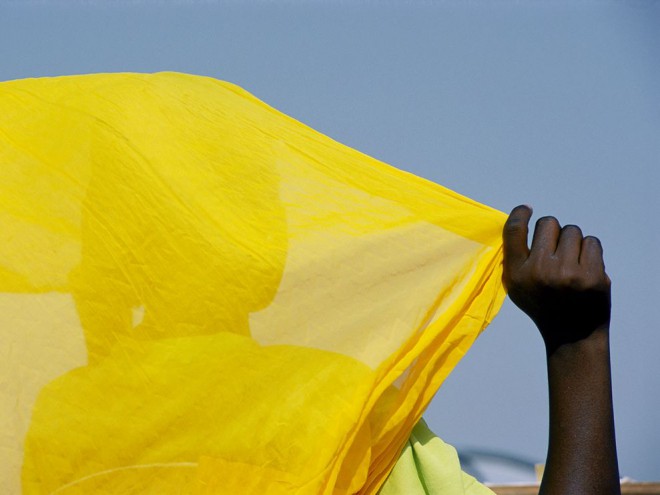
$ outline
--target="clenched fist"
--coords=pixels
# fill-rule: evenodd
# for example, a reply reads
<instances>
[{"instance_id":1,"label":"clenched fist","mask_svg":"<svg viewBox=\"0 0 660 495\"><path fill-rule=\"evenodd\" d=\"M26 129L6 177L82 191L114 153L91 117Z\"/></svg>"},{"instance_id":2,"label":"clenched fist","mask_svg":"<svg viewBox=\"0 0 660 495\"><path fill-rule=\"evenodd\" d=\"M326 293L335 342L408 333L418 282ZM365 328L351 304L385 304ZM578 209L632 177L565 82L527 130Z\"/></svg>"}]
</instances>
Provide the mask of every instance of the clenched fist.
<instances>
[{"instance_id":1,"label":"clenched fist","mask_svg":"<svg viewBox=\"0 0 660 495\"><path fill-rule=\"evenodd\" d=\"M610 280L605 271L602 248L599 240L591 236L584 237L579 227L572 225L562 227L554 217L543 217L537 221L530 249L527 242L528 224L533 211L528 206L518 206L512 210L503 230L504 256L504 266L503 281L512 301L534 321L543 337L548 355L563 345L576 342L587 337L597 330L607 331L610 317Z\"/></svg>"}]
</instances>

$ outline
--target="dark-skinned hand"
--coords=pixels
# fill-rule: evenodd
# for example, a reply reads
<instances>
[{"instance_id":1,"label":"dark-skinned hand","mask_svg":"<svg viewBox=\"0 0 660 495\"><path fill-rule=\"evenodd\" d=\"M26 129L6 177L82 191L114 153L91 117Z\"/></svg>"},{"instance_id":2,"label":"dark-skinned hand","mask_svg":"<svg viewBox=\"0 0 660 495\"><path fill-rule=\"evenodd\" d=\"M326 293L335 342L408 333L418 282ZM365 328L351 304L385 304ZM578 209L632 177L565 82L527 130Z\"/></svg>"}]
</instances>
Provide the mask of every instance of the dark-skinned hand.
<instances>
[{"instance_id":1,"label":"dark-skinned hand","mask_svg":"<svg viewBox=\"0 0 660 495\"><path fill-rule=\"evenodd\" d=\"M535 322L540 331L549 355L564 344L577 342L598 330L607 331L610 317L610 280L605 271L602 248L599 239L591 236L584 237L579 227L572 225L561 226L554 217L543 217L537 221L530 249L528 246L528 225L532 212L531 208L522 205L513 209L505 225L503 233L504 253L504 266L503 281L512 301Z\"/></svg>"}]
</instances>

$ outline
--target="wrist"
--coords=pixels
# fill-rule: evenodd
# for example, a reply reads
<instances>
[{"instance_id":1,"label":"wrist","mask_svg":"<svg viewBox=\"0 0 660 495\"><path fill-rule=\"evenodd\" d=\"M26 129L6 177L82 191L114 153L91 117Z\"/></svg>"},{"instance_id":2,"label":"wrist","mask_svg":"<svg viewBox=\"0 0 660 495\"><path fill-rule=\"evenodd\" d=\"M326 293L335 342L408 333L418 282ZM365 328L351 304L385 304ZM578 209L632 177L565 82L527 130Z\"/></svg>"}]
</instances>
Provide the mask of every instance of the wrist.
<instances>
[{"instance_id":1,"label":"wrist","mask_svg":"<svg viewBox=\"0 0 660 495\"><path fill-rule=\"evenodd\" d=\"M593 359L597 359L605 357L609 360L609 324L603 324L590 333L586 336L578 340L561 343L554 343L546 342L546 353L549 361L584 361L586 364L592 362Z\"/></svg>"}]
</instances>

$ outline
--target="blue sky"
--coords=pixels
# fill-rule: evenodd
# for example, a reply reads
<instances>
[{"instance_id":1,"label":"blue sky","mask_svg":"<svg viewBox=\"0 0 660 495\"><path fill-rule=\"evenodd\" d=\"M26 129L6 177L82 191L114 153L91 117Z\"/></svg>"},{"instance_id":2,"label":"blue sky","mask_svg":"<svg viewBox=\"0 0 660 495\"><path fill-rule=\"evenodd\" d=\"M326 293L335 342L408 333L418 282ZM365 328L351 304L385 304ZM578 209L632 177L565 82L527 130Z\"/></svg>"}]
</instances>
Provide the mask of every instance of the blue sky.
<instances>
[{"instance_id":1,"label":"blue sky","mask_svg":"<svg viewBox=\"0 0 660 495\"><path fill-rule=\"evenodd\" d=\"M504 211L520 203L533 204L537 215L555 214L562 223L576 223L601 238L613 287L613 363L616 416L621 474L640 479L660 479L660 423L657 412L660 408L660 336L654 311L660 292L658 288L660 149L660 3L648 1L610 2L427 1L423 2L257 1L0 1L0 80L94 72L173 70L211 76L237 83L272 105L340 141L394 165L430 179ZM444 386L427 412L427 421L436 432L457 446L500 450L543 462L547 439L547 404L543 348L530 321L509 303Z\"/></svg>"}]
</instances>

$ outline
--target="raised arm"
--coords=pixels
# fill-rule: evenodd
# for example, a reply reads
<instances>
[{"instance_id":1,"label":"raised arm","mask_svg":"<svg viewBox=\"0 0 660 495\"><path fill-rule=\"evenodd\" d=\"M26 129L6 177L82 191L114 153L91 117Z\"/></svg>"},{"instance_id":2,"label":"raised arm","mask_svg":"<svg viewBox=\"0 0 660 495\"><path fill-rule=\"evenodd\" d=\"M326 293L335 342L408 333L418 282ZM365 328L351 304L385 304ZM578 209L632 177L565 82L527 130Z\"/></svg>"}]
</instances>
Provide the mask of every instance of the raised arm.
<instances>
[{"instance_id":1,"label":"raised arm","mask_svg":"<svg viewBox=\"0 0 660 495\"><path fill-rule=\"evenodd\" d=\"M504 228L504 283L512 301L535 322L545 343L547 360L550 406L549 447L540 495L599 495L620 494L612 404L609 344L610 303L610 280L605 271L600 241L594 237L584 237L578 227L571 225L562 227L554 217L543 217L537 222L530 249L527 242L528 225L532 212L528 206L518 206L511 213Z\"/></svg>"}]
</instances>

